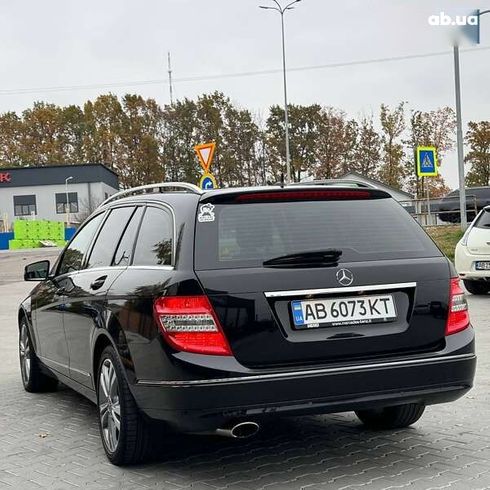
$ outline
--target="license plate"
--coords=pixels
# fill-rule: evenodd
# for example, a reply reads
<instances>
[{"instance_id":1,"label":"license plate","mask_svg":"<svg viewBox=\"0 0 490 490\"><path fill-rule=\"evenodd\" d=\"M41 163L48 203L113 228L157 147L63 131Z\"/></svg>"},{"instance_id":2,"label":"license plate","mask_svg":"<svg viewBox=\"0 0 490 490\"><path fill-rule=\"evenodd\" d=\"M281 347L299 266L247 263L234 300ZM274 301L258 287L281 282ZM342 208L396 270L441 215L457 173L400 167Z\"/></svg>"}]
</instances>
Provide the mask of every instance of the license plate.
<instances>
[{"instance_id":1,"label":"license plate","mask_svg":"<svg viewBox=\"0 0 490 490\"><path fill-rule=\"evenodd\" d=\"M385 295L380 295L332 298L330 299L304 300L295 300L291 302L291 306L294 323L295 328L301 329L358 324L366 324L378 322L388 322L396 319L396 310L392 294Z\"/></svg>"},{"instance_id":2,"label":"license plate","mask_svg":"<svg viewBox=\"0 0 490 490\"><path fill-rule=\"evenodd\" d=\"M475 269L478 270L490 270L490 262L488 261L479 261L475 263Z\"/></svg>"}]
</instances>

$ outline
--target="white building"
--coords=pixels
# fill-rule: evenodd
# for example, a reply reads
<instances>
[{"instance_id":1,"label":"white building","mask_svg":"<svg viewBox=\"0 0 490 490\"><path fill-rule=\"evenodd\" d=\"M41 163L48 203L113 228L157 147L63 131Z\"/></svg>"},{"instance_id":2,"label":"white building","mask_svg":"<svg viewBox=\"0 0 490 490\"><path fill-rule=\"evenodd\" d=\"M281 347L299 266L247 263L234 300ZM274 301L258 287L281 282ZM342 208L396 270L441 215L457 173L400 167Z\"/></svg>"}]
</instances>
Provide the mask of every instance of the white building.
<instances>
[{"instance_id":1,"label":"white building","mask_svg":"<svg viewBox=\"0 0 490 490\"><path fill-rule=\"evenodd\" d=\"M70 220L72 224L78 222L77 215L85 215L92 210L105 199L119 190L119 183L117 174L102 164L82 164L78 165L61 165L41 167L26 167L0 168L0 219L10 224L16 219L33 217L39 219L54 221L65 221L67 214L67 199L69 204Z\"/></svg>"}]
</instances>

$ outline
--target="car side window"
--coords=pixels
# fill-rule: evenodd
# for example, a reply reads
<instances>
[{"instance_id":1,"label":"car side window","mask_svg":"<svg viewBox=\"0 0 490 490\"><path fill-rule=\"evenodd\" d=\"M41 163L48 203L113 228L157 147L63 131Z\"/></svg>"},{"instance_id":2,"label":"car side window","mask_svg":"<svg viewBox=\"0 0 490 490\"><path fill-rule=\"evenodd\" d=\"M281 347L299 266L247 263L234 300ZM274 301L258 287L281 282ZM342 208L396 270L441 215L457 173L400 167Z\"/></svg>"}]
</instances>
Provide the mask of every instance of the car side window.
<instances>
[{"instance_id":1,"label":"car side window","mask_svg":"<svg viewBox=\"0 0 490 490\"><path fill-rule=\"evenodd\" d=\"M100 213L85 224L81 230L76 235L70 244L65 250L60 262L58 269L58 275L80 270L83 263L83 259L102 220L105 213Z\"/></svg>"},{"instance_id":2,"label":"car side window","mask_svg":"<svg viewBox=\"0 0 490 490\"><path fill-rule=\"evenodd\" d=\"M96 239L87 264L87 268L106 267L110 266L112 261L117 244L130 218L134 211L134 207L127 206L116 208L111 210L109 215L105 221Z\"/></svg>"},{"instance_id":3,"label":"car side window","mask_svg":"<svg viewBox=\"0 0 490 490\"><path fill-rule=\"evenodd\" d=\"M172 261L173 233L173 221L170 213L160 208L152 207L148 207L145 212L138 235L133 261L133 265L171 265Z\"/></svg>"},{"instance_id":4,"label":"car side window","mask_svg":"<svg viewBox=\"0 0 490 490\"><path fill-rule=\"evenodd\" d=\"M136 236L143 212L144 208L142 207L138 207L132 216L120 240L115 253L112 265L117 266L128 266L130 260Z\"/></svg>"}]
</instances>

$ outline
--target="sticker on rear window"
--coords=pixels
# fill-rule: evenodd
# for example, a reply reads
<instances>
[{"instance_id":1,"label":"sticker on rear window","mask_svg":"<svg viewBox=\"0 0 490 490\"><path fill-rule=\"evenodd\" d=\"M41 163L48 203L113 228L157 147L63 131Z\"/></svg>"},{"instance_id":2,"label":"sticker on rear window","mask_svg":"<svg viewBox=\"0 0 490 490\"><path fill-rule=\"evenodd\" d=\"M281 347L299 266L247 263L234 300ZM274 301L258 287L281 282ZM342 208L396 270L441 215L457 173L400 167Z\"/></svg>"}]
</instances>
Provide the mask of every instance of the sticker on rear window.
<instances>
[{"instance_id":1,"label":"sticker on rear window","mask_svg":"<svg viewBox=\"0 0 490 490\"><path fill-rule=\"evenodd\" d=\"M201 222L214 222L215 220L214 208L215 206L209 203L200 206L198 216L198 221Z\"/></svg>"}]
</instances>

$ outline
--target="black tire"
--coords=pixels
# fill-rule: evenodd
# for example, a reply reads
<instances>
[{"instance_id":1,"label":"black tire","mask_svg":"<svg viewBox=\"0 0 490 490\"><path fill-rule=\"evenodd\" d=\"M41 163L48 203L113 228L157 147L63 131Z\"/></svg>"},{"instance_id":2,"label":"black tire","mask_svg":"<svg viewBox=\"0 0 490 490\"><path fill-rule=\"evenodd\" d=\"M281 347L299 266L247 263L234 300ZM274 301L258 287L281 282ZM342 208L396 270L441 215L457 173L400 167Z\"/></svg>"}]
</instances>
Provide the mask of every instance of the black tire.
<instances>
[{"instance_id":1,"label":"black tire","mask_svg":"<svg viewBox=\"0 0 490 490\"><path fill-rule=\"evenodd\" d=\"M150 444L150 439L148 427L140 412L130 391L124 373L122 364L117 354L112 346L108 346L102 351L97 373L97 398L98 416L100 433L104 449L110 462L116 465L124 465L133 464L143 461L147 456ZM111 366L116 377L104 378L102 372L109 372ZM104 379L113 379L115 384L107 384ZM107 392L112 393L111 397L106 396ZM119 424L119 429L117 429L117 420ZM110 386L115 386L112 391Z\"/></svg>"},{"instance_id":2,"label":"black tire","mask_svg":"<svg viewBox=\"0 0 490 490\"><path fill-rule=\"evenodd\" d=\"M490 290L490 285L486 282L482 281L464 280L463 281L466 288L471 294L476 295L483 295L487 294Z\"/></svg>"},{"instance_id":3,"label":"black tire","mask_svg":"<svg viewBox=\"0 0 490 490\"><path fill-rule=\"evenodd\" d=\"M49 376L42 371L41 364L34 351L32 340L27 321L24 317L20 322L19 331L19 354L21 377L24 388L27 392L35 393L53 391L57 388L58 382L55 378Z\"/></svg>"},{"instance_id":4,"label":"black tire","mask_svg":"<svg viewBox=\"0 0 490 490\"><path fill-rule=\"evenodd\" d=\"M426 406L419 404L414 403L409 404L378 409L356 411L356 414L363 424L370 429L382 430L408 427L418 421L424 412Z\"/></svg>"}]
</instances>

